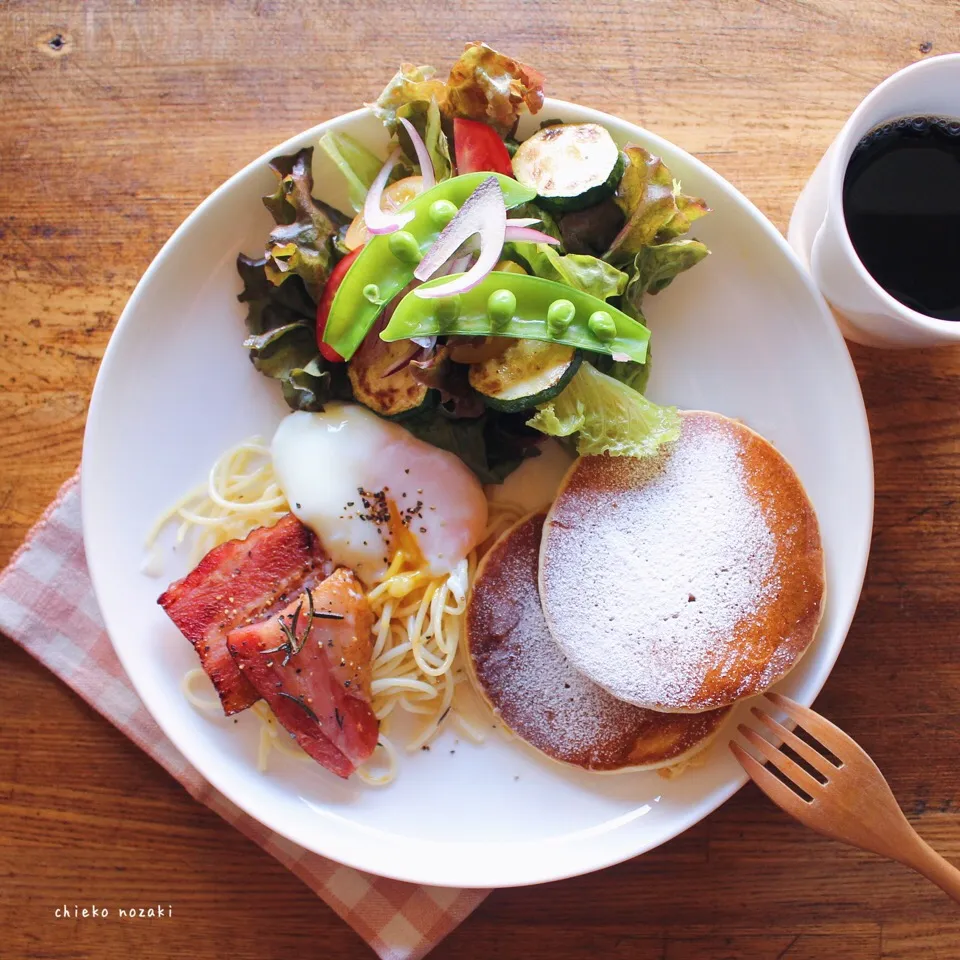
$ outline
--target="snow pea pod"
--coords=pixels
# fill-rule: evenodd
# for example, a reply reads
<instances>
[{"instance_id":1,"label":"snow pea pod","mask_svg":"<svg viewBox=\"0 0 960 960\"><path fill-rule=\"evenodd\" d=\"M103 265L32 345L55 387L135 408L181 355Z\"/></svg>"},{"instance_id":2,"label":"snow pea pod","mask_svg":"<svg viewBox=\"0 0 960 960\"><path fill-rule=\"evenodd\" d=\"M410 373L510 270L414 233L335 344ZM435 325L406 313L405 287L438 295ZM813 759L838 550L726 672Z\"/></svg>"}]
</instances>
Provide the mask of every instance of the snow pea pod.
<instances>
[{"instance_id":1,"label":"snow pea pod","mask_svg":"<svg viewBox=\"0 0 960 960\"><path fill-rule=\"evenodd\" d=\"M488 335L555 342L594 352L625 356L643 364L646 360L650 332L645 326L604 301L564 284L534 276L513 273L493 272L468 292L444 299L425 299L411 292L401 300L380 337L386 341L437 335ZM423 285L447 283L450 276Z\"/></svg>"},{"instance_id":2,"label":"snow pea pod","mask_svg":"<svg viewBox=\"0 0 960 960\"><path fill-rule=\"evenodd\" d=\"M322 340L346 360L350 359L388 302L413 280L413 273L418 262L459 208L481 183L495 175L499 183L508 209L533 200L535 192L511 178L486 172L458 176L440 183L406 204L401 210L413 212L414 216L403 230L391 234L372 236L346 274L332 302Z\"/></svg>"}]
</instances>

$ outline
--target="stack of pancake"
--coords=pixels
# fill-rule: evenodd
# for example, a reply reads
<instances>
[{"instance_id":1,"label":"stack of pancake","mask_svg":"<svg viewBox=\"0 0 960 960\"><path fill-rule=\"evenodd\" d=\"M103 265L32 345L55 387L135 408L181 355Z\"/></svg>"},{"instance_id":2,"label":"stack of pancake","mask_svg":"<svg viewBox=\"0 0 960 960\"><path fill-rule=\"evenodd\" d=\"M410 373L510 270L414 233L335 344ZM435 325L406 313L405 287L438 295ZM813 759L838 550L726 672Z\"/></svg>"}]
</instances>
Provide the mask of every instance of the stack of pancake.
<instances>
[{"instance_id":1,"label":"stack of pancake","mask_svg":"<svg viewBox=\"0 0 960 960\"><path fill-rule=\"evenodd\" d=\"M685 412L680 438L653 458L582 457L569 469L551 509L524 517L491 547L477 571L467 610L467 642L470 664L479 690L507 727L549 758L584 769L609 772L677 766L688 760L714 738L734 702L765 691L791 670L815 637L824 604L824 560L816 516L795 472L771 444L742 424L713 413Z\"/></svg>"}]
</instances>

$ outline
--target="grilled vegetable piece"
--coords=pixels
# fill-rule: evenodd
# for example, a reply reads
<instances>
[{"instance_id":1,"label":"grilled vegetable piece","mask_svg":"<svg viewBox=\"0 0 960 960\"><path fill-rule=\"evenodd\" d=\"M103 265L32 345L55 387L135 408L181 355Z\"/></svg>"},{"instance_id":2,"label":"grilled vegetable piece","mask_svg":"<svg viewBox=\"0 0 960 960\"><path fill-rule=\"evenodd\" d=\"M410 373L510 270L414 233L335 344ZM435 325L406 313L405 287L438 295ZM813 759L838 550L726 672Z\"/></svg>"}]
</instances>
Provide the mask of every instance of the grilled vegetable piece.
<instances>
[{"instance_id":1,"label":"grilled vegetable piece","mask_svg":"<svg viewBox=\"0 0 960 960\"><path fill-rule=\"evenodd\" d=\"M453 336L448 338L446 344L449 356L452 361L463 364L478 364L500 355L506 346L510 342L509 338L489 337L461 337Z\"/></svg>"},{"instance_id":2,"label":"grilled vegetable piece","mask_svg":"<svg viewBox=\"0 0 960 960\"><path fill-rule=\"evenodd\" d=\"M370 672L373 617L362 586L353 573L341 567L314 589L304 592L275 616L231 632L227 640L230 653L253 687L267 702L280 723L314 760L344 779L375 751L380 726L371 706Z\"/></svg>"},{"instance_id":3,"label":"grilled vegetable piece","mask_svg":"<svg viewBox=\"0 0 960 960\"><path fill-rule=\"evenodd\" d=\"M544 341L523 339L506 341L506 346L499 355L471 366L469 373L469 384L482 395L487 406L506 412L518 412L552 400L566 385L575 373L581 362L581 353L573 347Z\"/></svg>"},{"instance_id":4,"label":"grilled vegetable piece","mask_svg":"<svg viewBox=\"0 0 960 960\"><path fill-rule=\"evenodd\" d=\"M568 285L538 277L494 271L470 290L455 297L430 300L416 295L422 290L436 284L449 282L450 276L430 281L405 296L397 306L380 338L389 341L436 335L494 336L542 340L643 363L646 359L650 332L645 326L603 300Z\"/></svg>"},{"instance_id":5,"label":"grilled vegetable piece","mask_svg":"<svg viewBox=\"0 0 960 960\"><path fill-rule=\"evenodd\" d=\"M292 596L323 581L333 571L333 564L315 534L289 513L272 527L258 527L243 540L231 540L211 550L187 576L175 582L161 595L158 602L187 639L193 643L204 669L215 686L226 716L242 711L258 700L259 695L238 669L227 648L227 634L233 629L271 615L288 604Z\"/></svg>"},{"instance_id":6,"label":"grilled vegetable piece","mask_svg":"<svg viewBox=\"0 0 960 960\"><path fill-rule=\"evenodd\" d=\"M556 212L566 212L584 209L614 194L624 169L624 160L617 145L607 130L596 123L550 125L543 128L521 144L512 160L514 176L523 184L535 190L541 204Z\"/></svg>"},{"instance_id":7,"label":"grilled vegetable piece","mask_svg":"<svg viewBox=\"0 0 960 960\"><path fill-rule=\"evenodd\" d=\"M388 343L373 335L369 335L348 364L348 374L354 393L354 398L379 415L389 419L401 418L417 413L429 406L431 400L429 388L413 377L409 362L400 369L396 366L420 353L419 348L407 341Z\"/></svg>"},{"instance_id":8,"label":"grilled vegetable piece","mask_svg":"<svg viewBox=\"0 0 960 960\"><path fill-rule=\"evenodd\" d=\"M371 237L341 283L333 300L322 340L346 360L351 358L387 304L411 282L417 263L455 213L486 179L497 177L508 209L532 200L533 192L510 178L491 173L476 173L457 177L444 181L410 201L402 210L415 214L403 230Z\"/></svg>"}]
</instances>

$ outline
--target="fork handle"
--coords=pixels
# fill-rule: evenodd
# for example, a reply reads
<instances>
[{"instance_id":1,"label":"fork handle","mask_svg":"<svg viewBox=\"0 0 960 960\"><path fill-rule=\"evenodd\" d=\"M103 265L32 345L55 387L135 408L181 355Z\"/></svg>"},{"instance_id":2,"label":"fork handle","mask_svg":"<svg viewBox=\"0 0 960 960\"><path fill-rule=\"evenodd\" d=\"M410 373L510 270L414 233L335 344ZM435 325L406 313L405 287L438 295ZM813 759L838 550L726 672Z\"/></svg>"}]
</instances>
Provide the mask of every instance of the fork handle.
<instances>
[{"instance_id":1,"label":"fork handle","mask_svg":"<svg viewBox=\"0 0 960 960\"><path fill-rule=\"evenodd\" d=\"M905 865L913 869L938 886L955 901L960 903L960 869L954 866L927 844L914 830L915 843L913 849L905 853L901 860Z\"/></svg>"}]
</instances>

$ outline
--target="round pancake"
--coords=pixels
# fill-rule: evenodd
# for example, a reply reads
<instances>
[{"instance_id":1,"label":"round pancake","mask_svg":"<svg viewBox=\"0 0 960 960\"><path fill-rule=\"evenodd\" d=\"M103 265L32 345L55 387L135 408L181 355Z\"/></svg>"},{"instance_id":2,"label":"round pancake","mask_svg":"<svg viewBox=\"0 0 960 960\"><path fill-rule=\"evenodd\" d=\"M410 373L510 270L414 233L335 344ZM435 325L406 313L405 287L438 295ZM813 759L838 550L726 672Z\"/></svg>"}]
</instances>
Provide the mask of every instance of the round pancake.
<instances>
[{"instance_id":1,"label":"round pancake","mask_svg":"<svg viewBox=\"0 0 960 960\"><path fill-rule=\"evenodd\" d=\"M814 638L821 617L824 592L824 560L816 515L794 470L770 443L742 424L711 412L684 412L680 438L652 458L583 457L572 466L547 517L540 552L539 584L544 614L555 640L576 668L619 699L653 710L692 713L720 707L766 690L791 669Z\"/></svg>"},{"instance_id":2,"label":"round pancake","mask_svg":"<svg viewBox=\"0 0 960 960\"><path fill-rule=\"evenodd\" d=\"M588 770L607 772L662 767L682 762L704 747L716 732L729 711L725 709L694 715L656 713L619 701L571 667L550 634L541 609L537 585L539 548L545 514L541 512L526 517L501 536L484 558L476 574L467 610L467 647L474 677L483 695L508 728L550 758Z\"/></svg>"}]
</instances>

